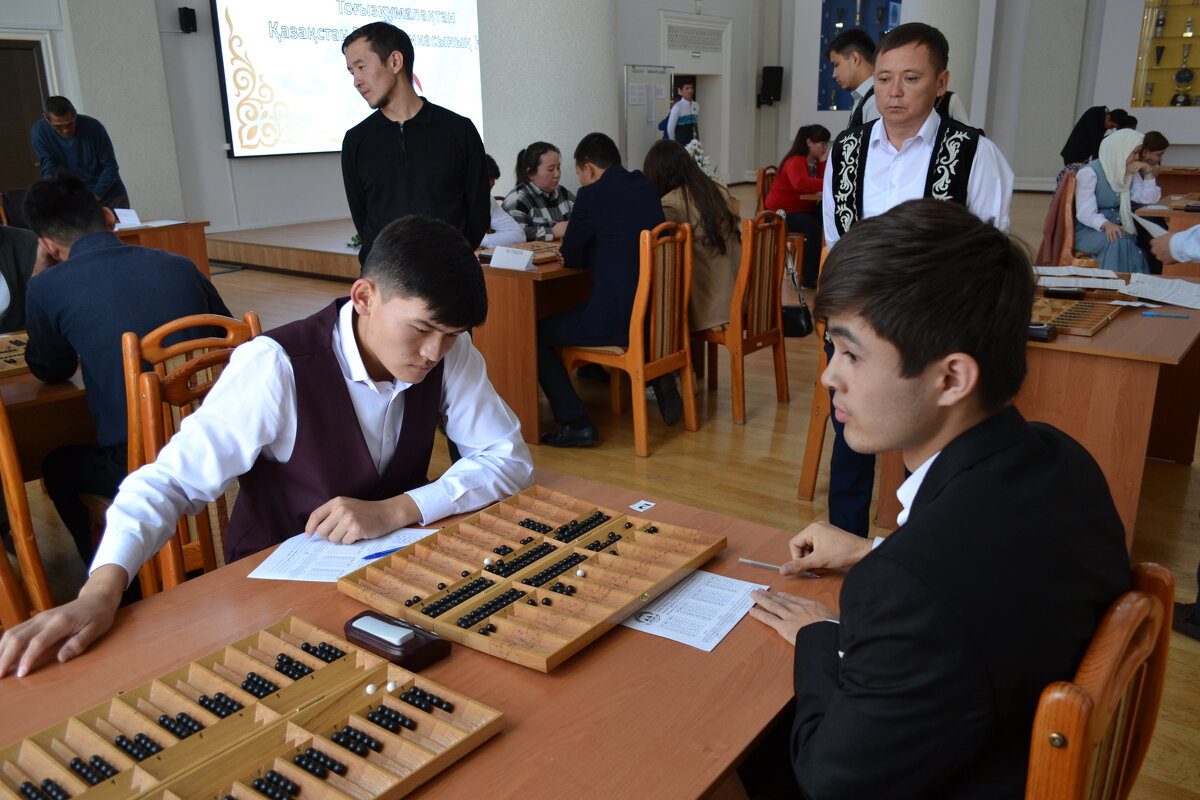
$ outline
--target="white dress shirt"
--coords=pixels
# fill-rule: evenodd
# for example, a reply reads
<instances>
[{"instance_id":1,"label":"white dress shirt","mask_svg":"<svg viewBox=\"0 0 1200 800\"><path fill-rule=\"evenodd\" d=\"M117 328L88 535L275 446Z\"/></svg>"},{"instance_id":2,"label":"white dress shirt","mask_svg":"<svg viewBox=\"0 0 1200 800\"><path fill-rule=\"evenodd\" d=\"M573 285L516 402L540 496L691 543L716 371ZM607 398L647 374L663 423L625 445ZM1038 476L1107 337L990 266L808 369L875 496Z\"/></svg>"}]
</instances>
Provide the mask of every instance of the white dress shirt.
<instances>
[{"instance_id":1,"label":"white dress shirt","mask_svg":"<svg viewBox=\"0 0 1200 800\"><path fill-rule=\"evenodd\" d=\"M1110 221L1099 211L1095 192L1098 179L1092 168L1081 168L1076 173L1075 201L1076 217L1081 223L1098 231L1102 231L1104 222ZM1130 199L1132 203L1146 204L1155 203L1161 198L1162 193L1156 182L1155 177L1144 178L1139 174L1133 174L1130 190Z\"/></svg>"},{"instance_id":2,"label":"white dress shirt","mask_svg":"<svg viewBox=\"0 0 1200 800\"><path fill-rule=\"evenodd\" d=\"M1170 250L1172 257L1179 261L1200 261L1200 224L1189 229L1175 234L1170 239Z\"/></svg>"},{"instance_id":3,"label":"white dress shirt","mask_svg":"<svg viewBox=\"0 0 1200 800\"><path fill-rule=\"evenodd\" d=\"M197 412L188 416L154 462L141 468L126 478L107 514L106 529L90 569L111 563L122 566L131 576L170 539L180 514L195 513L221 494L261 456L282 463L290 459L296 440L296 387L292 364L279 342L262 335L239 347ZM484 360L464 332L444 358L440 409L447 414L446 433L464 456L435 481L407 492L417 505L424 524L487 505L530 486L532 466L529 450L521 437L519 421L488 382ZM369 377L354 337L352 302L345 303L333 332L333 348L368 448L381 475L390 463L403 421L404 393L411 385L397 380L375 381Z\"/></svg>"},{"instance_id":4,"label":"white dress shirt","mask_svg":"<svg viewBox=\"0 0 1200 800\"><path fill-rule=\"evenodd\" d=\"M873 76L869 76L866 80L861 83L857 89L850 91L854 102L852 110L865 102L862 108L862 120L863 124L871 122L879 118L880 114L875 99L874 95L864 100L867 93L874 85Z\"/></svg>"},{"instance_id":5,"label":"white dress shirt","mask_svg":"<svg viewBox=\"0 0 1200 800\"><path fill-rule=\"evenodd\" d=\"M902 505L902 509L897 515L896 521L898 527L904 525L909 518L911 507L926 475L941 451L938 451L918 467L900 486L896 491L897 498Z\"/></svg>"},{"instance_id":6,"label":"white dress shirt","mask_svg":"<svg viewBox=\"0 0 1200 800\"><path fill-rule=\"evenodd\" d=\"M526 239L525 233L519 224L499 205L494 197L490 197L490 221L489 226L493 232L485 234L481 242L481 247L488 248L524 243Z\"/></svg>"},{"instance_id":7,"label":"white dress shirt","mask_svg":"<svg viewBox=\"0 0 1200 800\"><path fill-rule=\"evenodd\" d=\"M886 137L884 120L876 120L865 148L866 161L863 189L863 218L879 215L907 200L923 197L929 164L940 119L933 110L914 136L904 141L898 150ZM985 137L980 136L968 183L967 208L978 217L1006 232L1009 227L1009 211L1013 186L1013 172L995 144ZM835 170L831 159L825 172L823 194L828 200L822 204L826 246L831 247L840 238L835 223L832 186Z\"/></svg>"}]
</instances>

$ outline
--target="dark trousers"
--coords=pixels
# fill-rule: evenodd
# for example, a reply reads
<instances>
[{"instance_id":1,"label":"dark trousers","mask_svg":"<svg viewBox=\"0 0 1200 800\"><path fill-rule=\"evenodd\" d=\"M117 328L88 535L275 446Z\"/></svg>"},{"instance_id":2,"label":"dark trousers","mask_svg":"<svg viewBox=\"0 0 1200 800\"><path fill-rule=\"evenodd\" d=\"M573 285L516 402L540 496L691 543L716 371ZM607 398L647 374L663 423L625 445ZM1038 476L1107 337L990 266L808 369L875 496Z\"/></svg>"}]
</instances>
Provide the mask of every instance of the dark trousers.
<instances>
[{"instance_id":1,"label":"dark trousers","mask_svg":"<svg viewBox=\"0 0 1200 800\"><path fill-rule=\"evenodd\" d=\"M794 212L787 214L786 225L788 232L804 234L805 238L800 270L802 284L806 287L813 287L817 284L823 240L823 222L820 213Z\"/></svg>"},{"instance_id":2,"label":"dark trousers","mask_svg":"<svg viewBox=\"0 0 1200 800\"><path fill-rule=\"evenodd\" d=\"M578 309L572 309L544 318L538 322L537 333L538 349L537 358L539 383L549 402L556 421L560 424L570 424L576 427L590 425L591 421L571 381L567 370L554 348L564 346L597 346L614 345L625 346L627 342L617 340L623 338L615 335L585 336L578 333Z\"/></svg>"},{"instance_id":3,"label":"dark trousers","mask_svg":"<svg viewBox=\"0 0 1200 800\"><path fill-rule=\"evenodd\" d=\"M868 536L870 504L874 478L875 456L871 454L860 454L851 449L844 439L844 425L831 413L835 435L833 444L830 469L830 484L828 501L830 522L834 526L863 537ZM825 349L827 358L832 358L832 346L826 342ZM835 393L830 390L831 404Z\"/></svg>"},{"instance_id":4,"label":"dark trousers","mask_svg":"<svg viewBox=\"0 0 1200 800\"><path fill-rule=\"evenodd\" d=\"M1151 274L1156 275L1162 275L1163 264L1152 252L1150 246L1150 242L1152 238L1149 232L1140 225L1135 224L1136 239L1138 246L1144 253ZM1167 228L1167 220L1163 218L1149 218L1149 221Z\"/></svg>"},{"instance_id":5,"label":"dark trousers","mask_svg":"<svg viewBox=\"0 0 1200 800\"><path fill-rule=\"evenodd\" d=\"M74 539L78 551L86 566L90 564L94 550L89 512L78 496L84 493L109 498L114 497L127 472L127 452L125 443L109 447L73 445L60 448L50 453L43 462L43 474L47 491L59 514Z\"/></svg>"}]
</instances>

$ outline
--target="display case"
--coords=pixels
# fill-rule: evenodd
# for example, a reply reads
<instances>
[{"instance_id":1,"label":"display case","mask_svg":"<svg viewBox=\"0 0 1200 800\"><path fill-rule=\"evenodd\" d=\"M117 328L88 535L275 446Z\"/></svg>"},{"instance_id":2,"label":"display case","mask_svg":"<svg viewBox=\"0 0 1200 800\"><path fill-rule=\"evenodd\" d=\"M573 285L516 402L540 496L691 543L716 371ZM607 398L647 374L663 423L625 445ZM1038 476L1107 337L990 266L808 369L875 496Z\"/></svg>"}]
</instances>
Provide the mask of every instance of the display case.
<instances>
[{"instance_id":1,"label":"display case","mask_svg":"<svg viewBox=\"0 0 1200 800\"><path fill-rule=\"evenodd\" d=\"M852 92L841 88L834 79L832 65L827 56L829 44L841 31L852 28L862 28L877 43L883 34L900 24L901 0L823 0L822 7L820 49L819 55L818 110L853 110Z\"/></svg>"},{"instance_id":2,"label":"display case","mask_svg":"<svg viewBox=\"0 0 1200 800\"><path fill-rule=\"evenodd\" d=\"M1193 59L1200 58L1200 39L1195 35L1200 28L1200 0L1145 0L1136 68L1131 97L1131 107L1159 107L1200 105L1200 88L1194 81Z\"/></svg>"}]
</instances>

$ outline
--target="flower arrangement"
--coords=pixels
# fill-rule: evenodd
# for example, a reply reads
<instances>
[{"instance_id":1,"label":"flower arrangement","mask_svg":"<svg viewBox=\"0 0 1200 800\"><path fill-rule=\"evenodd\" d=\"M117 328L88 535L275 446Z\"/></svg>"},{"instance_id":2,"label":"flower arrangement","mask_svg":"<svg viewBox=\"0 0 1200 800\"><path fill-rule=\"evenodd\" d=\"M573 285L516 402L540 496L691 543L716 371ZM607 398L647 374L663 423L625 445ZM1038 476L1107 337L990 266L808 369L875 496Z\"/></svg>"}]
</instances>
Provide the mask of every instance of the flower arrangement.
<instances>
[{"instance_id":1,"label":"flower arrangement","mask_svg":"<svg viewBox=\"0 0 1200 800\"><path fill-rule=\"evenodd\" d=\"M686 150L690 154L704 174L711 179L716 180L718 176L699 139L692 139L686 146Z\"/></svg>"}]
</instances>

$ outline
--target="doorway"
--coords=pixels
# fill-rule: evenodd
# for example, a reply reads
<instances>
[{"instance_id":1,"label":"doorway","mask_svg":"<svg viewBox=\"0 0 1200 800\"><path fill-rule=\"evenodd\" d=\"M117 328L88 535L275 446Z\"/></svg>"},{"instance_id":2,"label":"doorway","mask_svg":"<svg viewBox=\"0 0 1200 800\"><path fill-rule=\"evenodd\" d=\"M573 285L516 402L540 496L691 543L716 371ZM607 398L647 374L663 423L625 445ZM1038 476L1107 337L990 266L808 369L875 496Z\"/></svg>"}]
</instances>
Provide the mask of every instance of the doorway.
<instances>
[{"instance_id":1,"label":"doorway","mask_svg":"<svg viewBox=\"0 0 1200 800\"><path fill-rule=\"evenodd\" d=\"M5 75L5 80L0 82L0 152L12 155L0 160L0 191L29 187L40 175L36 156L30 140L30 129L33 123L41 117L44 100L49 95L44 53L40 40L0 39L0 75Z\"/></svg>"}]
</instances>

